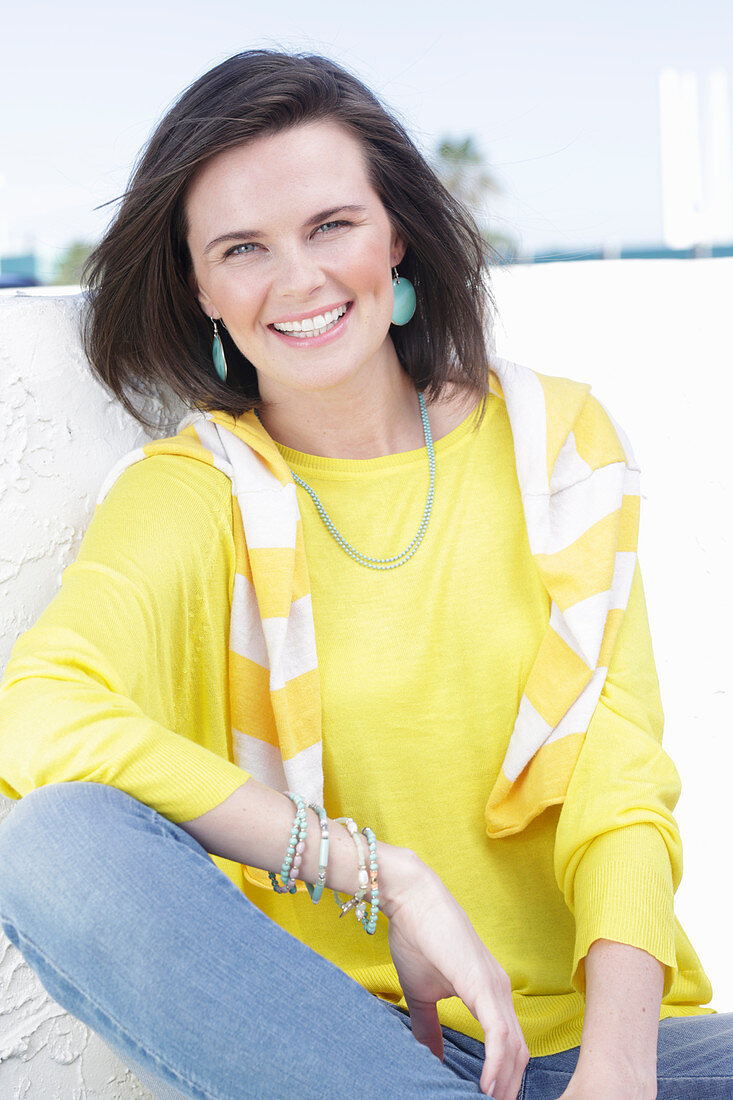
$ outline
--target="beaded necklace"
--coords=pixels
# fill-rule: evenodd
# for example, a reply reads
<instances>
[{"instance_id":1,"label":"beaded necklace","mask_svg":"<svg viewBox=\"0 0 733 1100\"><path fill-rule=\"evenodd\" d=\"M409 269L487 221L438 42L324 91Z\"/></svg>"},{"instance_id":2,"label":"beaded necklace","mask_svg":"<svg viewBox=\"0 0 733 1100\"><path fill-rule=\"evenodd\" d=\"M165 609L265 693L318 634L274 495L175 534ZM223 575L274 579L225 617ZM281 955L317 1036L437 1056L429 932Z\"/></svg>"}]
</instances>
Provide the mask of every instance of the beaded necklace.
<instances>
[{"instance_id":1,"label":"beaded necklace","mask_svg":"<svg viewBox=\"0 0 733 1100\"><path fill-rule=\"evenodd\" d=\"M431 432L423 395L419 392L418 399L428 457L429 473L429 485L425 509L416 534L406 548L400 553L390 557L378 558L364 554L352 546L337 529L314 489L290 469L293 478L310 496L326 528L341 548L357 563L374 570L385 570L394 569L406 563L416 552L425 536L433 504L435 479L435 455ZM255 410L259 421L259 413Z\"/></svg>"}]
</instances>

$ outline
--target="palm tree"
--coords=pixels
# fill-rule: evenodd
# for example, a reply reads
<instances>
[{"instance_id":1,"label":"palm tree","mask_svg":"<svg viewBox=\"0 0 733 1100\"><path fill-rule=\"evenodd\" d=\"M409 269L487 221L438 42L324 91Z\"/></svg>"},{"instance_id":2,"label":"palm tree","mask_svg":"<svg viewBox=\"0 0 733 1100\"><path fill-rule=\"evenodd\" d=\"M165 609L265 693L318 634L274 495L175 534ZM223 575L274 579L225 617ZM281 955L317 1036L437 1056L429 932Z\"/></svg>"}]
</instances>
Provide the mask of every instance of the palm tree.
<instances>
[{"instance_id":1,"label":"palm tree","mask_svg":"<svg viewBox=\"0 0 733 1100\"><path fill-rule=\"evenodd\" d=\"M53 280L53 285L77 285L80 280L83 267L94 246L93 244L87 241L78 240L69 244L59 258Z\"/></svg>"},{"instance_id":2,"label":"palm tree","mask_svg":"<svg viewBox=\"0 0 733 1100\"><path fill-rule=\"evenodd\" d=\"M501 194L501 188L487 166L484 157L471 135L461 138L445 136L438 141L431 159L436 174L448 191L467 208L474 218L490 251L505 259L513 258L517 250L516 242L510 237L490 230L487 224L487 208L489 196Z\"/></svg>"},{"instance_id":3,"label":"palm tree","mask_svg":"<svg viewBox=\"0 0 733 1100\"><path fill-rule=\"evenodd\" d=\"M433 158L436 173L446 188L477 217L488 195L500 191L498 184L486 167L484 158L471 135L458 139L445 135L438 143Z\"/></svg>"}]
</instances>

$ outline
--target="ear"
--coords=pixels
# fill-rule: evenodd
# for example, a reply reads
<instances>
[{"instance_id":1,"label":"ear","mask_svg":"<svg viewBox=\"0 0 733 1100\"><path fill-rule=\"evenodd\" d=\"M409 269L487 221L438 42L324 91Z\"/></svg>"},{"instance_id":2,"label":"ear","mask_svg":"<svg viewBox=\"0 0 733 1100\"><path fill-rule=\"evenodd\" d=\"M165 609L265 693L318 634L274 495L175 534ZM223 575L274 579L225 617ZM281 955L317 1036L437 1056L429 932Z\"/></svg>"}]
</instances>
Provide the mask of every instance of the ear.
<instances>
[{"instance_id":1,"label":"ear","mask_svg":"<svg viewBox=\"0 0 733 1100\"><path fill-rule=\"evenodd\" d=\"M206 292L201 287L198 283L193 267L189 272L187 281L192 294L197 300L202 310L209 319L214 315L218 321L220 315Z\"/></svg>"},{"instance_id":2,"label":"ear","mask_svg":"<svg viewBox=\"0 0 733 1100\"><path fill-rule=\"evenodd\" d=\"M206 292L199 287L197 285L194 290L195 294L202 309L208 318L215 316L218 321L219 315L213 303Z\"/></svg>"},{"instance_id":3,"label":"ear","mask_svg":"<svg viewBox=\"0 0 733 1100\"><path fill-rule=\"evenodd\" d=\"M396 267L401 262L405 254L407 246L406 244L396 231L393 231L390 255L390 267Z\"/></svg>"}]
</instances>

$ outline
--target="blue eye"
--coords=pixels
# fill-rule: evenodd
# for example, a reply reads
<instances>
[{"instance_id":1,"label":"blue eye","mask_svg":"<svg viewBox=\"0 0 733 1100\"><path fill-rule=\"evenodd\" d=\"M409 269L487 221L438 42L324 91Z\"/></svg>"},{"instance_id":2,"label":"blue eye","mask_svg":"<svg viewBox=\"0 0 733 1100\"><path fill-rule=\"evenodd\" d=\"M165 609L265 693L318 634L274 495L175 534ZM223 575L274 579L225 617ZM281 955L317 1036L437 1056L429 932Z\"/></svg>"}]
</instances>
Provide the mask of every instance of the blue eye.
<instances>
[{"instance_id":1,"label":"blue eye","mask_svg":"<svg viewBox=\"0 0 733 1100\"><path fill-rule=\"evenodd\" d=\"M255 249L257 246L252 242L246 242L232 247L226 251L225 256L226 257L233 255L244 255L249 254L249 251Z\"/></svg>"},{"instance_id":2,"label":"blue eye","mask_svg":"<svg viewBox=\"0 0 733 1100\"><path fill-rule=\"evenodd\" d=\"M338 228L349 224L348 222L341 220L335 220L326 222L319 226L316 232L328 231L334 228Z\"/></svg>"}]
</instances>

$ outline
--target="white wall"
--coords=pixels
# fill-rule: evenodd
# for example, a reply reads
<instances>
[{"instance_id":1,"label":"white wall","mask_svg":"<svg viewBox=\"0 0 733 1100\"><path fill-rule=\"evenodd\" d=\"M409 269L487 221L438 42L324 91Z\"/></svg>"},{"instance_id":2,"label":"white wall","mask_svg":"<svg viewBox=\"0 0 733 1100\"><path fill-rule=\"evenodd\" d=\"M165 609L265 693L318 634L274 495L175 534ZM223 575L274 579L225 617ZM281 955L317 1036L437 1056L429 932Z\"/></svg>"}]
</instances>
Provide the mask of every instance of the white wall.
<instances>
[{"instance_id":1,"label":"white wall","mask_svg":"<svg viewBox=\"0 0 733 1100\"><path fill-rule=\"evenodd\" d=\"M497 352L541 371L586 380L631 436L643 472L641 554L667 721L667 745L684 778L678 816L686 843L686 871L678 896L678 912L714 983L716 1008L733 1010L733 959L729 946L728 821L733 755L733 703L731 694L733 595L730 556L732 466L729 453L733 402L733 344L726 322L733 299L733 260L627 261L543 265L498 269L493 278L501 317L496 332ZM0 297L0 420L4 441L0 458L0 669L18 633L31 624L56 589L62 570L74 557L101 481L117 457L144 440L139 428L91 377L78 345L78 298ZM0 1095L26 1100L149 1100L149 1094L94 1035L55 1007L7 940L0 938ZM165 434L176 416L162 412L160 434Z\"/></svg>"},{"instance_id":2,"label":"white wall","mask_svg":"<svg viewBox=\"0 0 733 1100\"><path fill-rule=\"evenodd\" d=\"M726 814L733 801L733 572L731 568L733 523L733 335L733 258L681 261L623 260L523 266L500 269L493 276L500 317L496 332L497 352L543 372L586 381L629 435L642 471L640 554L666 719L665 745L681 773L683 789L677 812L684 842L685 872L677 897L677 913L712 979L716 1009L733 1011L733 954L730 934L731 888L729 852L733 823Z\"/></svg>"}]
</instances>

